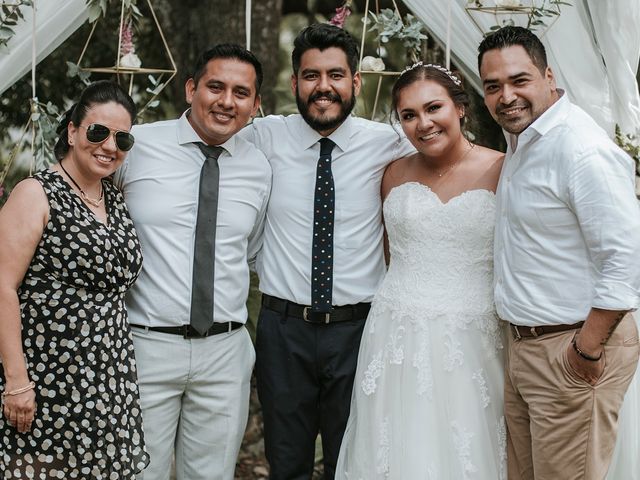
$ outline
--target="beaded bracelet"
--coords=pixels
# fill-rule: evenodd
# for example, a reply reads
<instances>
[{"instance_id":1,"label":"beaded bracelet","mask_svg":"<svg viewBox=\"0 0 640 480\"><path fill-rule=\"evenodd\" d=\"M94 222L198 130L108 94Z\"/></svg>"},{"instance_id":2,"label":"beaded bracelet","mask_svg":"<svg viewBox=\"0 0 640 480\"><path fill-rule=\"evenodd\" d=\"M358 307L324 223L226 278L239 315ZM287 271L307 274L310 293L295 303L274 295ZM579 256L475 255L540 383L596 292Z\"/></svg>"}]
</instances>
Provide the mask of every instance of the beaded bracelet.
<instances>
[{"instance_id":1,"label":"beaded bracelet","mask_svg":"<svg viewBox=\"0 0 640 480\"><path fill-rule=\"evenodd\" d=\"M7 392L3 392L0 395L3 400L7 396L15 396L26 392L35 388L35 382L32 380L29 384L24 387L11 391Z\"/></svg>"},{"instance_id":2,"label":"beaded bracelet","mask_svg":"<svg viewBox=\"0 0 640 480\"><path fill-rule=\"evenodd\" d=\"M576 338L578 337L574 337L572 341L572 345L577 354L584 359L592 362L596 362L600 360L602 357L602 351L598 357L594 357L590 355L587 354L578 348L580 347L577 346L577 342Z\"/></svg>"}]
</instances>

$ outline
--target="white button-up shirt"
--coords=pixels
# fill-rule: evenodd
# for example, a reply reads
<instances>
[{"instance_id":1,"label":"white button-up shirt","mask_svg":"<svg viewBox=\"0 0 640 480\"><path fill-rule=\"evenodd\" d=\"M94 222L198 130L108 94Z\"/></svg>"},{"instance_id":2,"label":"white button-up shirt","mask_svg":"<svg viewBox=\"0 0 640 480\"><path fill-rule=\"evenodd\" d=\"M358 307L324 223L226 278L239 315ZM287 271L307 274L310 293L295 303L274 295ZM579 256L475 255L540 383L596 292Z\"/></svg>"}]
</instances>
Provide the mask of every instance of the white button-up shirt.
<instances>
[{"instance_id":1,"label":"white button-up shirt","mask_svg":"<svg viewBox=\"0 0 640 480\"><path fill-rule=\"evenodd\" d=\"M143 269L137 281L127 295L126 301L130 323L148 326L177 326L189 324L195 233L198 204L200 172L206 157L194 142L202 142L187 120L185 112L179 119L132 127L137 142L116 175L115 182L122 190L142 246L143 256ZM215 246L214 309L214 322L246 322L247 314L245 305L249 288L249 260L255 256L260 247L271 181L271 169L263 154L243 139L234 136L220 146L224 149L218 160L220 175Z\"/></svg>"},{"instance_id":2,"label":"white button-up shirt","mask_svg":"<svg viewBox=\"0 0 640 480\"><path fill-rule=\"evenodd\" d=\"M573 104L564 95L519 136L507 135L508 148L497 192L495 240L495 300L499 317L518 325L531 326L570 324L585 320L592 307L610 310L636 309L640 303L640 211L634 191L634 168L632 159L614 144L600 127L582 110Z\"/></svg>"},{"instance_id":3,"label":"white button-up shirt","mask_svg":"<svg viewBox=\"0 0 640 480\"><path fill-rule=\"evenodd\" d=\"M349 116L345 122L328 137L336 144L332 153L332 168L335 190L333 304L337 306L371 301L385 271L382 243L383 229L381 222L381 181L385 168L391 161L414 151L410 143L389 125ZM258 257L257 270L260 280L260 290L267 294L305 305L310 305L314 188L321 136L307 124L299 114L287 116L271 116L256 120L240 133L264 152L273 168L273 186L267 214L263 249Z\"/></svg>"}]
</instances>

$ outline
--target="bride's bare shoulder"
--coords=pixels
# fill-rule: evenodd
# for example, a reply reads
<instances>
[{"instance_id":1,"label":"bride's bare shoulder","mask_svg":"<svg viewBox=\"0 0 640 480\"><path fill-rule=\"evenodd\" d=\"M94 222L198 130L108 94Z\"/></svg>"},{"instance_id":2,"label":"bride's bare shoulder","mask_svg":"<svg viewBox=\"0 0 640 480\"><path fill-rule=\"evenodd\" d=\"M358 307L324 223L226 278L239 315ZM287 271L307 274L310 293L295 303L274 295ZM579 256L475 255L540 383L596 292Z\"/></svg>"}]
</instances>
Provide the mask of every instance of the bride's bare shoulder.
<instances>
[{"instance_id":1,"label":"bride's bare shoulder","mask_svg":"<svg viewBox=\"0 0 640 480\"><path fill-rule=\"evenodd\" d=\"M390 190L399 185L406 182L410 175L410 173L417 158L418 154L417 152L395 160L386 167L382 182L382 189L381 191L383 200L386 197Z\"/></svg>"}]
</instances>

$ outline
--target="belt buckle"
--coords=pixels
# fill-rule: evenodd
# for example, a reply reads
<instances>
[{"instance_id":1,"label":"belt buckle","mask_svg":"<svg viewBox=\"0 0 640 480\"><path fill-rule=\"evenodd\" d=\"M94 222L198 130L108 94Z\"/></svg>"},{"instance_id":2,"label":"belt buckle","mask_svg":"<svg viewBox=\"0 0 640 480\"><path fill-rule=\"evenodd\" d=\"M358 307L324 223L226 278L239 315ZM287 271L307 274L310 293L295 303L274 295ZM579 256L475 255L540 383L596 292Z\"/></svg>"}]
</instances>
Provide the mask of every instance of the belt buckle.
<instances>
[{"instance_id":1,"label":"belt buckle","mask_svg":"<svg viewBox=\"0 0 640 480\"><path fill-rule=\"evenodd\" d=\"M531 333L534 338L539 336L539 335L536 329L538 327L530 327L530 329Z\"/></svg>"},{"instance_id":2,"label":"belt buckle","mask_svg":"<svg viewBox=\"0 0 640 480\"><path fill-rule=\"evenodd\" d=\"M182 326L182 331L183 329L182 335L184 339L189 339L189 330L190 324L185 324L183 325Z\"/></svg>"},{"instance_id":3,"label":"belt buckle","mask_svg":"<svg viewBox=\"0 0 640 480\"><path fill-rule=\"evenodd\" d=\"M303 309L303 319L305 322L312 323L318 323L311 320L310 320L308 315L311 308L310 306L305 306ZM331 313L325 313L325 318L323 323L327 324L330 323L331 315Z\"/></svg>"}]
</instances>

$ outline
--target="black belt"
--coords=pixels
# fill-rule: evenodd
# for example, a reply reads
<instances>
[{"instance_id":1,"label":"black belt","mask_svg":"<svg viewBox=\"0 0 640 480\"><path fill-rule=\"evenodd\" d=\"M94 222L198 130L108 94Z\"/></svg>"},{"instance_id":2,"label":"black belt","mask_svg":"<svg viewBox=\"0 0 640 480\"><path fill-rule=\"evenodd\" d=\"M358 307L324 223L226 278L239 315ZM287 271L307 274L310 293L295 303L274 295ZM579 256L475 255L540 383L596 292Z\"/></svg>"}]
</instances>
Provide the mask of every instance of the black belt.
<instances>
[{"instance_id":1,"label":"black belt","mask_svg":"<svg viewBox=\"0 0 640 480\"><path fill-rule=\"evenodd\" d=\"M371 303L360 303L352 305L334 306L330 313L312 312L310 306L306 306L268 295L262 294L262 304L264 307L286 316L290 316L300 318L309 323L327 324L329 323L361 319L365 319L369 312Z\"/></svg>"},{"instance_id":2,"label":"black belt","mask_svg":"<svg viewBox=\"0 0 640 480\"><path fill-rule=\"evenodd\" d=\"M584 320L575 324L566 324L532 327L518 326L511 323L509 325L515 339L538 337L545 334L562 332L581 328L584 324Z\"/></svg>"},{"instance_id":3,"label":"black belt","mask_svg":"<svg viewBox=\"0 0 640 480\"><path fill-rule=\"evenodd\" d=\"M164 327L151 327L134 324L129 325L132 327L143 329L156 332L178 335L180 335L187 339L192 338L202 338L223 333L228 333L241 327L245 324L237 322L227 322L223 323L214 323L206 332L201 333L196 330L189 324L180 326Z\"/></svg>"}]
</instances>

